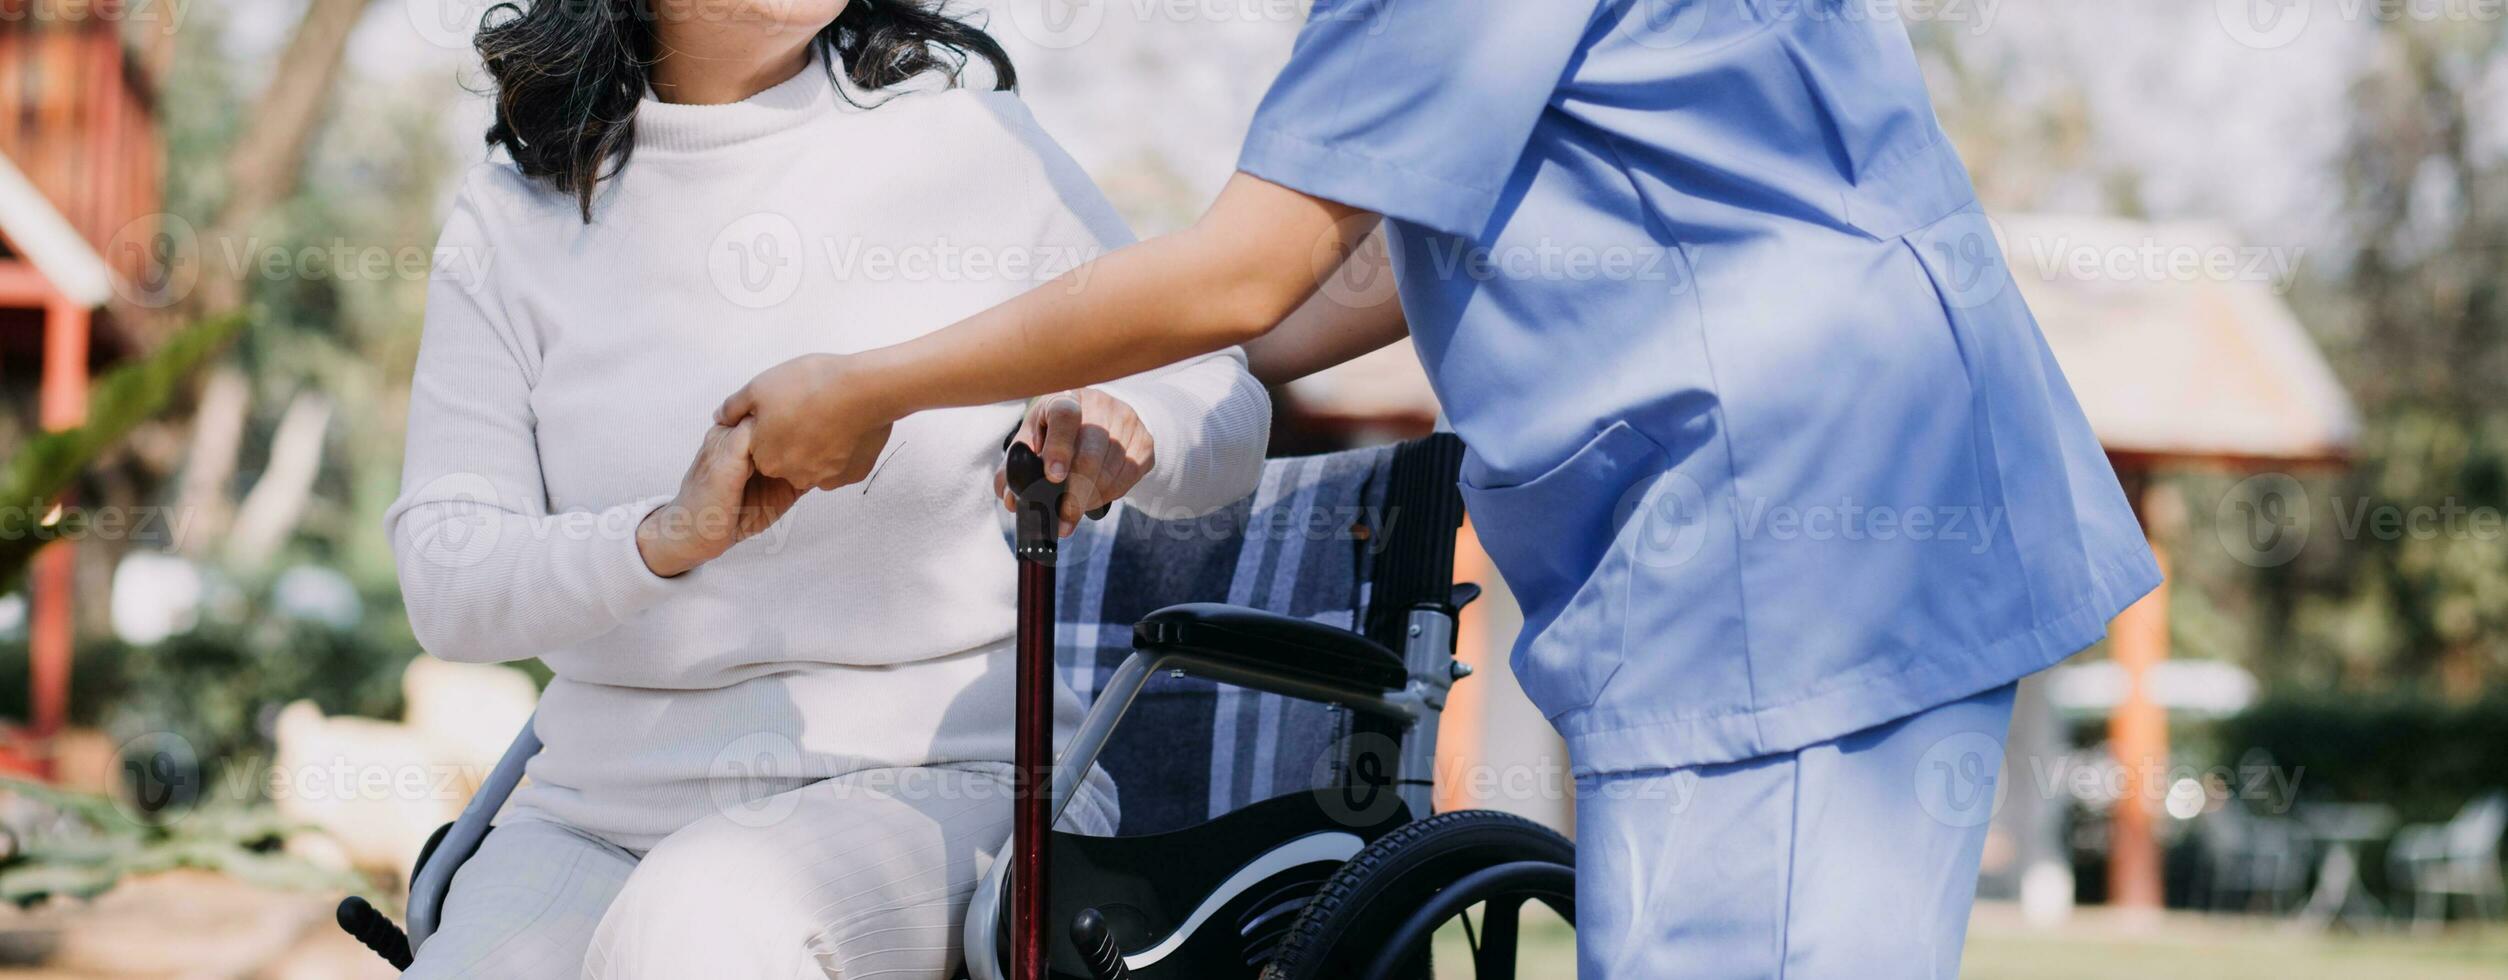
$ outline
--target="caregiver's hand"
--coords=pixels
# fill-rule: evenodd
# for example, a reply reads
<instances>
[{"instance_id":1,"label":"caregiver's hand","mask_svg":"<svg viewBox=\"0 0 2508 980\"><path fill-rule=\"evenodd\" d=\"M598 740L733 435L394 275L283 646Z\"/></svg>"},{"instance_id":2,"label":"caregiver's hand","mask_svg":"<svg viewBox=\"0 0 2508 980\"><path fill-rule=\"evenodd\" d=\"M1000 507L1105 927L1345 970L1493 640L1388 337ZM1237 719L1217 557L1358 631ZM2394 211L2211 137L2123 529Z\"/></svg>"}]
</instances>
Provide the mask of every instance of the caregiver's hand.
<instances>
[{"instance_id":1,"label":"caregiver's hand","mask_svg":"<svg viewBox=\"0 0 2508 980\"><path fill-rule=\"evenodd\" d=\"M717 425L730 426L747 419L755 426L749 450L757 472L800 486L830 490L862 480L870 473L888 439L893 423L907 412L886 406L879 377L863 368L859 356L814 354L797 357L762 372L723 402L716 415Z\"/></svg>"},{"instance_id":2,"label":"caregiver's hand","mask_svg":"<svg viewBox=\"0 0 2508 980\"><path fill-rule=\"evenodd\" d=\"M1058 393L1032 402L1014 440L1036 448L1045 465L1047 479L1066 484L1058 533L1066 537L1074 532L1082 515L1120 499L1140 482L1154 464L1155 445L1151 434L1128 403L1097 388ZM997 466L995 490L1005 507L1015 512L1017 499L1008 486L1006 473Z\"/></svg>"},{"instance_id":3,"label":"caregiver's hand","mask_svg":"<svg viewBox=\"0 0 2508 980\"><path fill-rule=\"evenodd\" d=\"M731 426L716 425L707 432L675 498L647 515L637 528L638 549L649 569L664 578L679 575L719 556L734 545L765 530L788 512L804 491L791 483L758 473L752 465L753 425L745 421Z\"/></svg>"}]
</instances>

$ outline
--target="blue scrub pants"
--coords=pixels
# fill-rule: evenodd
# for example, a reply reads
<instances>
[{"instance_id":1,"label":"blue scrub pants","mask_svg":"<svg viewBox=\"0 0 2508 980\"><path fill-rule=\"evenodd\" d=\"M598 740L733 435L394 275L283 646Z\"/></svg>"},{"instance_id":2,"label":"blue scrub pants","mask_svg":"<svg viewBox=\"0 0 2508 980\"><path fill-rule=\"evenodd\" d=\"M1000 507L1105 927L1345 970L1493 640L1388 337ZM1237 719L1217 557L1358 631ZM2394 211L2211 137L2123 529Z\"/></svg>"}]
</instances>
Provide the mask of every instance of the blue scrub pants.
<instances>
[{"instance_id":1,"label":"blue scrub pants","mask_svg":"<svg viewBox=\"0 0 2508 980\"><path fill-rule=\"evenodd\" d=\"M2006 686L1800 750L1726 764L1585 775L1577 779L1579 975L1586 980L1701 978L1950 978L1957 975L1987 824L1994 810L2015 688Z\"/></svg>"}]
</instances>

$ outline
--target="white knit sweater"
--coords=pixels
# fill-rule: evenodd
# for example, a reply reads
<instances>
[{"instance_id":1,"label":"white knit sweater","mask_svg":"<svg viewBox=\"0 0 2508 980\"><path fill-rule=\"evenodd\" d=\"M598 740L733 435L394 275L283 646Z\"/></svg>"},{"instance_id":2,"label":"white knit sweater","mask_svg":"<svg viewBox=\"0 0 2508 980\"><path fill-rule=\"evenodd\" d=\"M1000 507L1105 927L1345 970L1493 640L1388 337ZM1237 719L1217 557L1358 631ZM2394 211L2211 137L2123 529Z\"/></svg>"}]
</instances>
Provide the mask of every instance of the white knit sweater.
<instances>
[{"instance_id":1,"label":"white knit sweater","mask_svg":"<svg viewBox=\"0 0 2508 980\"><path fill-rule=\"evenodd\" d=\"M1014 577L990 480L1016 404L925 413L899 423L872 480L807 496L775 528L680 578L660 579L643 566L632 533L643 516L675 490L720 399L761 370L804 352L849 352L896 343L992 306L1131 238L1101 194L1010 94L954 89L844 97L816 61L798 76L737 105L641 104L633 155L583 223L572 198L493 163L470 173L443 231L412 394L403 491L388 517L410 621L425 650L459 662L542 658L554 672L536 721L545 745L516 804L642 850L685 823L822 777L881 767L1010 759ZM1134 407L1155 439L1155 466L1131 499L1154 510L1199 514L1250 491L1258 478L1270 419L1267 398L1232 351L1106 387ZM1058 721L1075 724L1080 706L1066 692Z\"/></svg>"}]
</instances>

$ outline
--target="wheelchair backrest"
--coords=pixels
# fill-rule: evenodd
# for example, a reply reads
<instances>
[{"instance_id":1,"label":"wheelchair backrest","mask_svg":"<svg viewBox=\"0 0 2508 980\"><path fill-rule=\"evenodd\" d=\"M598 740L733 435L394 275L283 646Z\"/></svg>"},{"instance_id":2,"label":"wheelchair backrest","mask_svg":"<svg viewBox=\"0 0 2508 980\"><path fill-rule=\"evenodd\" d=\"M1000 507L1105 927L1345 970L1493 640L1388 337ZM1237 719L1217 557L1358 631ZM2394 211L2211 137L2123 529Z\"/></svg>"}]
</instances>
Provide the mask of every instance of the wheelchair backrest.
<instances>
[{"instance_id":1,"label":"wheelchair backrest","mask_svg":"<svg viewBox=\"0 0 2508 980\"><path fill-rule=\"evenodd\" d=\"M1444 599L1452 580L1452 541L1461 510L1453 483L1461 448L1454 436L1441 434L1408 443L1268 461L1255 494L1208 516L1165 521L1124 505L1064 542L1059 574L1058 645L1066 680L1088 700L1130 652L1132 624L1155 609L1182 602L1213 601L1257 608L1358 630L1399 649L1405 609L1420 601ZM1117 783L1125 835L1183 828L1279 794L1339 784L1349 769L1353 716L1346 709L1171 675L1157 679L1139 696L1100 762Z\"/></svg>"}]
</instances>

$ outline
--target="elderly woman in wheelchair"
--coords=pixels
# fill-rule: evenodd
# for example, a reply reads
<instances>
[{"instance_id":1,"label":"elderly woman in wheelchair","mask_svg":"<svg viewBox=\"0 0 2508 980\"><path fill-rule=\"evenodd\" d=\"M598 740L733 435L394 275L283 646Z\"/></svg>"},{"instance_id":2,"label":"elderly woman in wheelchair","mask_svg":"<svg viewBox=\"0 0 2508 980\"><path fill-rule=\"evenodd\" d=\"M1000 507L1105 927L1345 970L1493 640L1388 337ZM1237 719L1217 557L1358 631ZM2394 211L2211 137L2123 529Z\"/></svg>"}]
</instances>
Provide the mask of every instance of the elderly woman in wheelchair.
<instances>
[{"instance_id":1,"label":"elderly woman in wheelchair","mask_svg":"<svg viewBox=\"0 0 2508 980\"><path fill-rule=\"evenodd\" d=\"M1474 977L1514 977L1520 912L1536 901L1573 922L1573 847L1555 833L1507 814L1466 810L1429 815L1438 715L1450 684L1471 673L1453 658L1455 614L1478 590L1452 584L1460 442L1444 434L1405 444L1268 462L1255 492L1205 517L1160 519L1128 502L1063 545L1047 626L1061 636L1058 673L1091 708L1064 736L1051 799L1062 816L1050 852L1050 976L1088 980L1336 980L1347 977L1427 978L1432 935L1459 924ZM699 976L748 976L765 967L759 952L787 954L826 917L878 916L884 906L855 892L796 902L791 893L811 860L871 836L842 813L769 799L762 812L727 810L723 823L766 832L709 834L720 855L662 845L630 877L642 877L668 851L674 887L687 889L690 920L658 928L714 958ZM527 728L460 820L440 834L414 875L408 911L423 965L461 918L546 924L533 895L484 895L459 883L479 864L547 862L526 849L492 846L515 822L480 838L540 743ZM944 906L964 913L965 977L1001 980L1010 944L1001 818L974 850L986 864L980 886ZM343 924L395 962L407 963L408 943L359 899L349 900ZM1106 772L1125 788L1121 816L1108 819L1087 788ZM804 964L804 975L866 976L862 962L828 964ZM540 975L529 962L509 958L481 975ZM829 780L828 796L860 804L856 780ZM597 946L586 973L602 974L626 965ZM956 932L927 920L916 936L957 944ZM516 926L500 933L522 950L541 941ZM925 844L945 850L953 830L923 830ZM745 839L792 847L776 855L734 843ZM631 954L689 963L649 944ZM939 976L927 961L903 974ZM727 951L726 937L758 948Z\"/></svg>"},{"instance_id":2,"label":"elderly woman in wheelchair","mask_svg":"<svg viewBox=\"0 0 2508 980\"><path fill-rule=\"evenodd\" d=\"M665 0L615 19L609 5L536 0L491 14L477 42L498 92L489 142L511 159L477 167L463 183L438 247L478 257L433 282L411 398L403 492L388 518L412 629L432 655L464 661L542 660L553 672L534 721L525 782L489 832L494 803L455 835L431 886L450 886L412 920L419 941L409 973L426 976L942 976L955 960L964 907L1010 826L1012 577L992 482L1004 435L1023 420L1018 403L939 413L896 427L892 449L862 484L819 493L756 474L747 427L709 423L722 394L795 353L877 347L1010 297L1129 237L1110 205L1007 92L1011 67L985 35L906 0L763 4L736 18L695 0ZM1163 513L1196 514L1245 495L1261 472L1270 406L1237 352L1035 404L1024 424L1059 445L1074 518L1121 495ZM1112 784L1099 772L1075 786L1067 825L1111 833L1118 814ZM1057 721L1075 728L1083 702L1065 690ZM955 85L961 66L1004 90ZM368 937L387 935L372 917L350 916Z\"/></svg>"}]
</instances>

